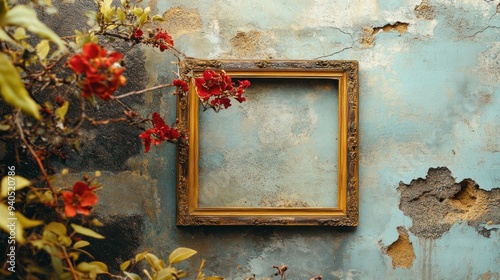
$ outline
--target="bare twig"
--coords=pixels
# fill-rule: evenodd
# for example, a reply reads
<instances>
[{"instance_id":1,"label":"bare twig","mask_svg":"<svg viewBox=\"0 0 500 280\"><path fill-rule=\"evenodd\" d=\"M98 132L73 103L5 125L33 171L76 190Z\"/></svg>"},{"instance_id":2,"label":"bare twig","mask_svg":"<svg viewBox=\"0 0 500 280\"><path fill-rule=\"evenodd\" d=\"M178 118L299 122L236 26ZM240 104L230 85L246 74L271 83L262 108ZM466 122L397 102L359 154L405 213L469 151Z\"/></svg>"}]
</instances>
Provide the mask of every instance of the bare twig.
<instances>
[{"instance_id":1,"label":"bare twig","mask_svg":"<svg viewBox=\"0 0 500 280\"><path fill-rule=\"evenodd\" d=\"M130 96L134 95L141 94L151 91L167 87L175 86L172 84L162 84L164 85L153 86L155 87L147 88L142 90L129 92L118 96L112 96L111 99L119 99Z\"/></svg>"},{"instance_id":2,"label":"bare twig","mask_svg":"<svg viewBox=\"0 0 500 280\"><path fill-rule=\"evenodd\" d=\"M31 145L26 139L24 135L23 129L20 122L19 116L20 114L18 109L15 115L15 122L18 129L20 138L23 143L26 147L36 162L41 172L44 179L51 191L53 196L55 208L56 208L56 212L60 219L59 207L57 203L57 195L49 177L41 160L33 149Z\"/></svg>"}]
</instances>

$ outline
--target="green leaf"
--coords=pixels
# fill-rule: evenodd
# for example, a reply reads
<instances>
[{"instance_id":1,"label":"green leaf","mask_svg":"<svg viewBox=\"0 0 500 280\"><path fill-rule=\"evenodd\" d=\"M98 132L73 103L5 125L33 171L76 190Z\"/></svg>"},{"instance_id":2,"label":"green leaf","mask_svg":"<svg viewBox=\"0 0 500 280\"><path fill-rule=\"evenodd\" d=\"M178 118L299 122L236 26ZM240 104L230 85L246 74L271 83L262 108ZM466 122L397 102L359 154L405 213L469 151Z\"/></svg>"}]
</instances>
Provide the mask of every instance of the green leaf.
<instances>
[{"instance_id":1,"label":"green leaf","mask_svg":"<svg viewBox=\"0 0 500 280\"><path fill-rule=\"evenodd\" d=\"M141 280L140 276L134 273L130 273L130 272L123 271L123 272L126 276L132 280Z\"/></svg>"},{"instance_id":2,"label":"green leaf","mask_svg":"<svg viewBox=\"0 0 500 280\"><path fill-rule=\"evenodd\" d=\"M6 176L2 178L1 183L1 188L0 197L4 198L8 196L9 189L9 182L14 182L14 184L10 186L15 188L15 191L18 191L27 187L31 185L31 182L27 179L23 177L19 176L15 175L17 176Z\"/></svg>"},{"instance_id":3,"label":"green leaf","mask_svg":"<svg viewBox=\"0 0 500 280\"><path fill-rule=\"evenodd\" d=\"M50 48L49 41L44 39L45 40L41 40L39 44L37 44L36 48L36 52L40 60L44 60L48 54L50 50Z\"/></svg>"},{"instance_id":4,"label":"green leaf","mask_svg":"<svg viewBox=\"0 0 500 280\"><path fill-rule=\"evenodd\" d=\"M180 262L187 259L197 253L198 252L192 249L183 247L180 247L176 249L169 255L169 264L172 265L172 264Z\"/></svg>"},{"instance_id":5,"label":"green leaf","mask_svg":"<svg viewBox=\"0 0 500 280\"><path fill-rule=\"evenodd\" d=\"M71 224L71 226L74 230L76 232L80 234L98 239L104 239L104 236L103 236L92 230L76 224Z\"/></svg>"},{"instance_id":6,"label":"green leaf","mask_svg":"<svg viewBox=\"0 0 500 280\"><path fill-rule=\"evenodd\" d=\"M117 17L120 21L121 22L123 23L125 21L126 17L126 15L124 11L119 7L118 6L116 13L117 11Z\"/></svg>"},{"instance_id":7,"label":"green leaf","mask_svg":"<svg viewBox=\"0 0 500 280\"><path fill-rule=\"evenodd\" d=\"M88 241L80 240L76 242L73 246L74 249L79 249L90 245L90 243Z\"/></svg>"},{"instance_id":8,"label":"green leaf","mask_svg":"<svg viewBox=\"0 0 500 280\"><path fill-rule=\"evenodd\" d=\"M39 112L40 106L32 99L22 83L20 76L16 69L10 60L7 55L0 53L0 93L6 103L13 107L19 108L25 113L32 116L37 119L41 119Z\"/></svg>"},{"instance_id":9,"label":"green leaf","mask_svg":"<svg viewBox=\"0 0 500 280\"><path fill-rule=\"evenodd\" d=\"M58 45L58 52L54 55L58 55L59 53L66 52L66 48L63 41L61 39L57 34L40 21L39 21L37 17L37 13L32 9L26 6L22 5L18 5L13 8L0 18L0 27L7 26L16 26L23 27L32 32L36 34L42 38L51 40Z\"/></svg>"}]
</instances>

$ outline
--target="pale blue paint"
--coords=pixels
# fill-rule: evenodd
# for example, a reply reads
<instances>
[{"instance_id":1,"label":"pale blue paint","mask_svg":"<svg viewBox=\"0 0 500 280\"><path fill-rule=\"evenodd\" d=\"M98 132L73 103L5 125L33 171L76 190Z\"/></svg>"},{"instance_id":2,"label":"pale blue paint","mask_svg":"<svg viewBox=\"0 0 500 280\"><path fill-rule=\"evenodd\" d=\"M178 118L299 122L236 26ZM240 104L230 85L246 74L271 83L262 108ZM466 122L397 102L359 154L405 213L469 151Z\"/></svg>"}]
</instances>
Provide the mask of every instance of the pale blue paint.
<instances>
[{"instance_id":1,"label":"pale blue paint","mask_svg":"<svg viewBox=\"0 0 500 280\"><path fill-rule=\"evenodd\" d=\"M327 279L478 279L489 271L494 279L500 279L499 233L494 231L488 239L464 222L456 224L438 240L423 240L409 233L417 257L410 269L393 269L391 258L381 251L398 238L397 227L411 228L412 221L399 210L399 195L397 188L400 181L407 183L416 178L425 176L430 167L447 166L459 182L465 177L475 180L481 188L489 190L500 186L500 142L499 138L500 86L500 30L492 27L473 35L489 26L499 26L500 14L494 15L498 1L429 1L435 8L435 20L417 19L413 11L418 1L371 1L348 4L342 1L158 1L158 11L162 13L171 7L180 6L198 9L202 20L202 30L174 38L176 45L192 56L200 58L239 58L232 48L230 41L239 32L262 31L261 48L247 58L311 59L350 48L327 59L358 59L360 67L360 222L359 228L349 230L332 228L175 228L175 177L174 150L170 147L161 147L146 156L153 162L148 171L153 180L157 180L162 218L147 225L151 233L143 246L156 249L165 258L169 250L178 246L192 247L201 253L189 265L195 270L200 257L207 258L206 272L224 275L229 279L247 278L254 272L260 279L273 273L272 265L286 264L290 267L287 279L308 279L320 273ZM394 31L376 33L374 46L368 47L359 44L364 27L380 26L397 21L410 22L409 31L402 35ZM175 109L173 98L165 95L162 99L162 111L172 115ZM216 165L224 163L224 155L214 152L210 158ZM174 76L168 73L158 81L167 81ZM336 5L342 10L327 14ZM159 165L155 161L159 156L165 159Z\"/></svg>"}]
</instances>

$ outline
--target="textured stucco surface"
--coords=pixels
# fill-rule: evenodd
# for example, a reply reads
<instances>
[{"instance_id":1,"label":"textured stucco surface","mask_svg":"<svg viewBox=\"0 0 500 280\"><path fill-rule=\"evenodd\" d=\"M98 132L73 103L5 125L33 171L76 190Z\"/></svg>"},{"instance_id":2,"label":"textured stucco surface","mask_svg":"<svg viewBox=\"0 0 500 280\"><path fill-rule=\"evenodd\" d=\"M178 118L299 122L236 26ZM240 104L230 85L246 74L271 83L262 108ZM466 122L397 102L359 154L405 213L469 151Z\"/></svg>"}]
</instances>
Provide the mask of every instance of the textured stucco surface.
<instances>
[{"instance_id":1,"label":"textured stucco surface","mask_svg":"<svg viewBox=\"0 0 500 280\"><path fill-rule=\"evenodd\" d=\"M413 218L426 219L424 215L410 215L401 210L402 187L415 179L427 177L430 168L445 167L451 172L452 183L469 179L477 184L479 189L489 191L500 187L500 55L500 22L499 1L462 0L410 1L375 0L365 1L297 0L209 1L151 1L153 10L166 18L165 27L169 29L177 46L190 56L199 58L306 59L341 59L358 60L360 67L360 224L357 228L247 227L215 227L179 228L175 226L175 148L172 144L156 147L146 155L122 143L123 153L115 151L119 159L118 166L111 155L88 166L75 164L73 169L78 172L92 172L95 168L103 171L102 183L107 184L98 211L99 215L140 221L130 229L142 233L137 250L150 249L165 259L173 248L180 246L190 247L200 252L189 264L194 271L202 257L207 259L205 273L222 275L230 279L245 279L254 274L259 278L269 277L274 271L272 265L288 265L287 279L309 279L320 274L326 279L500 279L500 238L498 212L470 224L462 212L446 221L447 230L429 228L429 235L415 235ZM174 58L156 50L142 48L134 55L145 63L133 74L142 86L171 81L175 69ZM166 90L161 94L145 96L136 101L142 114L157 111L173 119L175 115L175 98ZM479 225L489 230L489 238L478 231ZM103 140L103 134L97 133L90 141ZM421 206L404 211L426 211ZM132 190L141 194L131 195Z\"/></svg>"}]
</instances>

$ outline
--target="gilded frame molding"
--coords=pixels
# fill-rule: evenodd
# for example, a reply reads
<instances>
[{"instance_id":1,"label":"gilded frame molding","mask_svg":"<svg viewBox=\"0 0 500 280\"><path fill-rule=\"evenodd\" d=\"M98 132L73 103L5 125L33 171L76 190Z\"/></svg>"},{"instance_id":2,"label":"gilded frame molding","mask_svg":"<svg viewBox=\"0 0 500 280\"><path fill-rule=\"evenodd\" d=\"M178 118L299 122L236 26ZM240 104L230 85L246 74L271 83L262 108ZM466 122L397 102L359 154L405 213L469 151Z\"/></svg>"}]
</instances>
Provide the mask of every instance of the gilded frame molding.
<instances>
[{"instance_id":1,"label":"gilded frame molding","mask_svg":"<svg viewBox=\"0 0 500 280\"><path fill-rule=\"evenodd\" d=\"M181 75L190 79L190 89L188 94L178 96L177 103L177 114L181 128L188 130L189 139L178 144L177 159L177 215L176 220L178 226L221 225L240 225L333 226L358 226L358 184L358 90L359 84L358 61L326 60L210 60L188 59L181 62L180 69ZM205 69L224 70L233 78L287 78L302 79L313 78L338 80L339 108L338 159L338 206L334 208L318 207L269 207L265 208L255 207L219 207L203 208L198 206L198 176L199 144L198 134L199 102L192 78L202 73Z\"/></svg>"}]
</instances>

